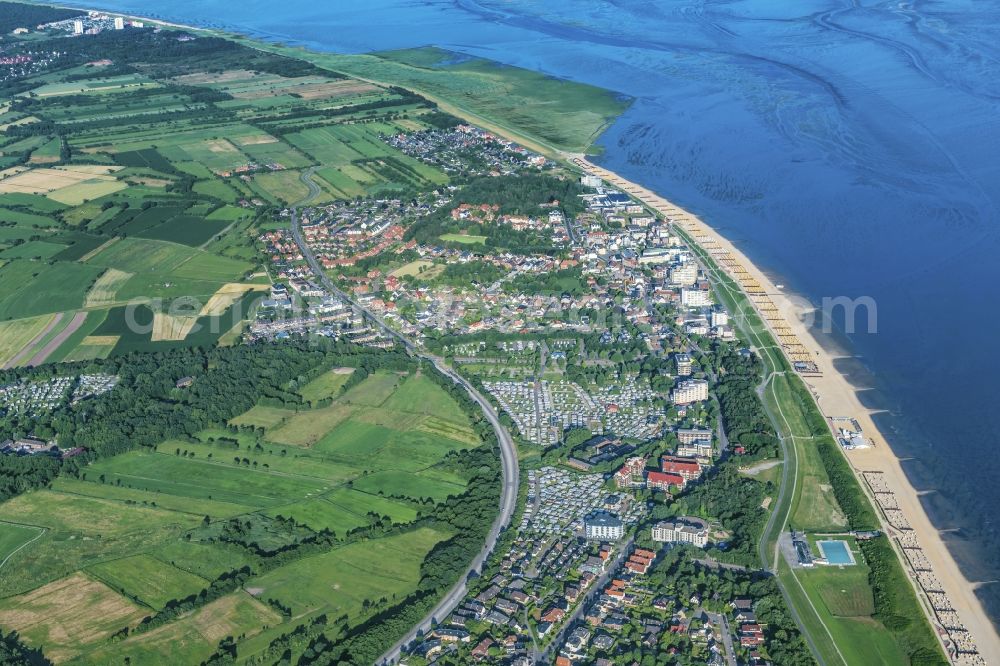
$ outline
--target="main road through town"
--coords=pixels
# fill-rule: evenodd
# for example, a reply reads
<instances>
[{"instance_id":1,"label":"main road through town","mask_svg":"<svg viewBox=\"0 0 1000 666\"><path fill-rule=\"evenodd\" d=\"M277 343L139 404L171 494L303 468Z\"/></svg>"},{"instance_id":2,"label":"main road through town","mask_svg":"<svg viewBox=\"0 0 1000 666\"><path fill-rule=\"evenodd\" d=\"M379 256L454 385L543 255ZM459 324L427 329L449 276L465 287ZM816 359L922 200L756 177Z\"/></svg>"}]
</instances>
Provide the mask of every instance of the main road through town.
<instances>
[{"instance_id":1,"label":"main road through town","mask_svg":"<svg viewBox=\"0 0 1000 666\"><path fill-rule=\"evenodd\" d=\"M402 648L421 634L429 631L435 623L442 620L461 603L467 592L467 580L472 573L479 573L484 562L492 552L503 529L509 525L515 509L519 483L519 471L516 448L510 434L500 422L498 415L490 403L464 378L445 364L442 359L424 351L408 338L390 327L376 315L362 306L336 286L323 270L314 254L302 237L300 220L297 208L293 207L291 211L291 229L293 237L314 274L324 287L350 305L373 325L401 343L410 355L428 361L441 373L463 388L482 411L494 430L500 447L502 471L502 487L499 513L492 525L483 547L466 569L459 580L427 615L378 660L378 664L393 664L399 660ZM308 174L304 172L302 180L310 189L310 195L305 201L313 198L313 183L308 178Z\"/></svg>"}]
</instances>

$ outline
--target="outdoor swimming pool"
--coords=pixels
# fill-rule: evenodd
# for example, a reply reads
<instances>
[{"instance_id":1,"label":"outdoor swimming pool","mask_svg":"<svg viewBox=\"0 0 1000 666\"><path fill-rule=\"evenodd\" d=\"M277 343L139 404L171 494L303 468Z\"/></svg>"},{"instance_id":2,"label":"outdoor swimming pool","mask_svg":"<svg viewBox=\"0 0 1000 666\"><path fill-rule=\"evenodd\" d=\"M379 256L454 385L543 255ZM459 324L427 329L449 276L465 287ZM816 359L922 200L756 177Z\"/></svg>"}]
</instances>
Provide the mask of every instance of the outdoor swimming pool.
<instances>
[{"instance_id":1,"label":"outdoor swimming pool","mask_svg":"<svg viewBox=\"0 0 1000 666\"><path fill-rule=\"evenodd\" d=\"M837 540L829 540L827 541L818 541L817 544L822 553L823 558L831 565L852 565L856 564L854 557L845 541Z\"/></svg>"}]
</instances>

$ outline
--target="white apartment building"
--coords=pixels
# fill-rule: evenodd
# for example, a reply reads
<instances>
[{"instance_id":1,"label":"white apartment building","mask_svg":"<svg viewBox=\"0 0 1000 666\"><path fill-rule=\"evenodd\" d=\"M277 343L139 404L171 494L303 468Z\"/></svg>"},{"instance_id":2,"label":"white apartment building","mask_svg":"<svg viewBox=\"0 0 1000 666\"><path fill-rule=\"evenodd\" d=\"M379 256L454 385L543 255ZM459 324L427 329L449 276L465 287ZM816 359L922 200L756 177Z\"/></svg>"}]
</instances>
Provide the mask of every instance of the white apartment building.
<instances>
[{"instance_id":1,"label":"white apartment building","mask_svg":"<svg viewBox=\"0 0 1000 666\"><path fill-rule=\"evenodd\" d=\"M677 376L690 376L692 373L692 368L693 364L691 356L686 353L679 353L675 355L675 360L677 367Z\"/></svg>"},{"instance_id":2,"label":"white apartment building","mask_svg":"<svg viewBox=\"0 0 1000 666\"><path fill-rule=\"evenodd\" d=\"M706 547L708 540L708 528L703 524L697 525L681 520L674 522L662 522L653 526L651 532L652 539L657 542L668 543L688 543L700 548Z\"/></svg>"},{"instance_id":3,"label":"white apartment building","mask_svg":"<svg viewBox=\"0 0 1000 666\"><path fill-rule=\"evenodd\" d=\"M687 307L704 307L712 304L712 300L710 294L707 290L695 289L681 289L681 304Z\"/></svg>"},{"instance_id":4,"label":"white apartment building","mask_svg":"<svg viewBox=\"0 0 1000 666\"><path fill-rule=\"evenodd\" d=\"M708 399L708 382L704 380L685 380L672 390L671 395L671 399L674 404L683 405Z\"/></svg>"},{"instance_id":5,"label":"white apartment building","mask_svg":"<svg viewBox=\"0 0 1000 666\"><path fill-rule=\"evenodd\" d=\"M683 443L678 446L676 453L677 457L704 458L711 458L713 454L713 447L711 441L707 440L701 440L688 443Z\"/></svg>"},{"instance_id":6,"label":"white apartment building","mask_svg":"<svg viewBox=\"0 0 1000 666\"><path fill-rule=\"evenodd\" d=\"M699 429L678 429L676 433L679 441L683 444L687 444L700 441L706 441L711 442L712 438L712 431L705 429Z\"/></svg>"},{"instance_id":7,"label":"white apartment building","mask_svg":"<svg viewBox=\"0 0 1000 666\"><path fill-rule=\"evenodd\" d=\"M614 541L620 539L624 534L624 524L618 517L610 513L602 511L597 511L584 519L584 532L587 539L606 541Z\"/></svg>"},{"instance_id":8,"label":"white apartment building","mask_svg":"<svg viewBox=\"0 0 1000 666\"><path fill-rule=\"evenodd\" d=\"M693 285L697 281L698 273L698 268L696 263L692 262L686 262L675 266L670 269L669 275L669 279L672 284L687 286Z\"/></svg>"}]
</instances>

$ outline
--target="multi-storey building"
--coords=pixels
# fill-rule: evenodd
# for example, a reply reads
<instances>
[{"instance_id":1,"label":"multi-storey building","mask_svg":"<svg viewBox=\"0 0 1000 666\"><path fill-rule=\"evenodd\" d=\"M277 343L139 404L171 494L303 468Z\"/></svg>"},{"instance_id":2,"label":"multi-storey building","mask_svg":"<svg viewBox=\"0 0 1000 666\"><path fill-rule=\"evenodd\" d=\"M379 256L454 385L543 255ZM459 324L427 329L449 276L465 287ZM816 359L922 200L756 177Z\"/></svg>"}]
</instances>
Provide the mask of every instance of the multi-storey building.
<instances>
[{"instance_id":1,"label":"multi-storey building","mask_svg":"<svg viewBox=\"0 0 1000 666\"><path fill-rule=\"evenodd\" d=\"M704 380L686 380L679 383L671 392L671 399L674 404L683 405L708 399L708 382Z\"/></svg>"}]
</instances>

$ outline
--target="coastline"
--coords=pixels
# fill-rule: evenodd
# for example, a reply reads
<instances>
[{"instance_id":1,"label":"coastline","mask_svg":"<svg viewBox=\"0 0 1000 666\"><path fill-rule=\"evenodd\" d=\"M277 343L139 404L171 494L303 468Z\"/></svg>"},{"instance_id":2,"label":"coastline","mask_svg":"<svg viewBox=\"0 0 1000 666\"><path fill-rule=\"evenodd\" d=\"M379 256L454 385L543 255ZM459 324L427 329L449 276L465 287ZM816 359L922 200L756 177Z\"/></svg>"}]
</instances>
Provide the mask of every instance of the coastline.
<instances>
[{"instance_id":1,"label":"coastline","mask_svg":"<svg viewBox=\"0 0 1000 666\"><path fill-rule=\"evenodd\" d=\"M761 317L776 340L775 322L785 325L797 339L792 343L793 354L786 347L785 354L795 360L811 360L819 366L820 374L801 375L825 417L848 417L856 419L875 446L846 452L846 456L860 484L878 511L878 506L863 473L868 472L880 473L886 488L893 493L900 510L909 524L945 594L959 617L974 639L981 655L1000 655L1000 636L975 593L975 584L967 579L924 509L918 492L910 483L900 462L872 418L875 412L862 404L857 391L835 366L838 355L824 347L798 316L770 315ZM783 292L732 243L700 219L652 191L588 161L583 155L571 156L572 163L619 187L659 212L686 231L715 258L728 253L735 261L736 268L719 263L740 284L758 284L762 297L757 304L771 301L779 313L795 313L794 295ZM904 570L918 591L913 568L892 539ZM932 625L939 631L941 624L930 608L925 594L917 592ZM891 536L899 536L891 526L886 532Z\"/></svg>"},{"instance_id":2,"label":"coastline","mask_svg":"<svg viewBox=\"0 0 1000 666\"><path fill-rule=\"evenodd\" d=\"M967 579L922 505L919 494L908 479L899 458L895 455L873 419L874 411L864 406L857 390L835 366L839 356L824 347L814 334L796 317L785 317L784 321L805 349L805 353L819 366L822 375L801 377L814 395L821 411L827 417L853 417L859 422L867 437L875 442L875 447L846 452L846 456L866 493L877 509L871 490L863 475L864 471L882 473L887 488L893 492L898 503L941 585L963 623L970 631L982 655L1000 655L1000 636L975 593L975 584ZM613 183L662 213L674 223L686 230L714 255L717 248L730 254L773 302L780 312L794 312L793 294L784 293L734 245L712 227L653 191L627 180L588 161L582 156L571 156L574 163ZM262 48L292 48L308 52L305 47L285 46L214 28L204 28L137 15L105 10L94 11L144 21L148 24L238 40ZM475 123L521 143L526 142L516 131L490 124L463 109L446 104L441 104L448 112L469 118ZM918 593L933 626L939 629L940 623L928 607L925 595ZM893 540L904 569L913 582L914 571ZM52 5L87 11L82 4L72 5Z\"/></svg>"}]
</instances>

